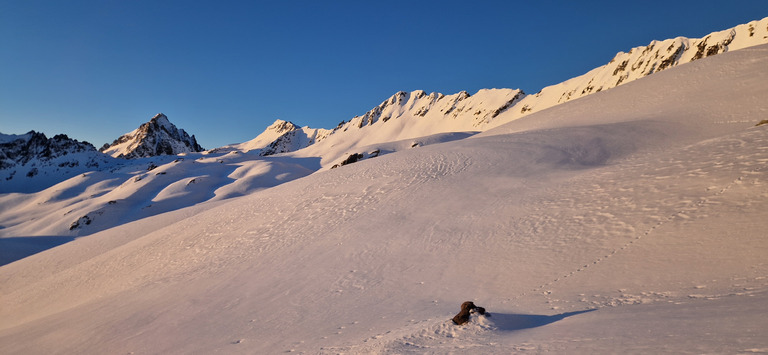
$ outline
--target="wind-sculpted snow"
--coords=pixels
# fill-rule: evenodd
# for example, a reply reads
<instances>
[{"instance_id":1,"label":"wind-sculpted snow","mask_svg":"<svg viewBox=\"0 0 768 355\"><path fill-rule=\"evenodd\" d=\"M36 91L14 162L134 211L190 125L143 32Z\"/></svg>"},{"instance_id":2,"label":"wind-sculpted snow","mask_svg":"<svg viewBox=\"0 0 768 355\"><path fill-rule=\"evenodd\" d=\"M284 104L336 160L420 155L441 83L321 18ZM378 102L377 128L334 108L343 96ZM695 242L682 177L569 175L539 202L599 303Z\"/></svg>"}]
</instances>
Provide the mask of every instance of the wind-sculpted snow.
<instances>
[{"instance_id":1,"label":"wind-sculpted snow","mask_svg":"<svg viewBox=\"0 0 768 355\"><path fill-rule=\"evenodd\" d=\"M761 46L710 57L537 113L464 139L411 148L319 172L236 198L202 203L118 226L0 267L0 353L13 353L398 353L745 353L764 351L768 321L763 312L768 296L768 274L765 211L768 207L768 126L756 126L768 110L768 47ZM189 182L202 176L191 168L173 172L171 164L211 164L205 171L221 169L220 178L261 170L261 165L237 165L240 152L222 156L197 155L143 172L141 181L110 181L117 191L146 185L146 195L162 201L192 194L187 185L154 184L155 178ZM464 300L485 306L491 317L474 317L465 326L455 326L449 321ZM267 158L284 163L303 157L296 152ZM318 169L327 164L307 153L306 159ZM368 153L377 144L360 146Z\"/></svg>"}]
</instances>

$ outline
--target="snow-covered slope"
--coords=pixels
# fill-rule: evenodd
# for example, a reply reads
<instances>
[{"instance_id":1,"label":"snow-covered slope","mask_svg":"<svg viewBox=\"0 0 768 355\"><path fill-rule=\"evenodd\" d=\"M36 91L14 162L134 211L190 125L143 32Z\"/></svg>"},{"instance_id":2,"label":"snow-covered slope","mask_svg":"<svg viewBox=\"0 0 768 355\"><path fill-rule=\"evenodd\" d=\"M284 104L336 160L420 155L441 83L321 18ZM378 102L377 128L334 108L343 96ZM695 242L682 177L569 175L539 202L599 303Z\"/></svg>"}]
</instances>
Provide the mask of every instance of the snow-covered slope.
<instances>
[{"instance_id":1,"label":"snow-covered slope","mask_svg":"<svg viewBox=\"0 0 768 355\"><path fill-rule=\"evenodd\" d=\"M768 322L762 312L768 297L768 239L764 238L768 203L768 126L753 127L768 113L768 45L707 58L543 111L469 138L407 150L312 175L234 199L197 205L113 228L0 267L0 352L5 353L429 353L513 353L522 351L568 353L732 353L765 351ZM449 320L468 299L490 311L490 318L474 317L466 326L456 327Z\"/></svg>"},{"instance_id":2,"label":"snow-covered slope","mask_svg":"<svg viewBox=\"0 0 768 355\"><path fill-rule=\"evenodd\" d=\"M150 119L150 121L143 124L137 129L122 136L117 139L111 144L106 144L99 150L116 158L125 158L132 159L144 157L149 157L161 155L175 155L183 153L196 152L200 152L204 150L197 142L194 135L190 136L182 129L179 129L168 120L166 115L159 113Z\"/></svg>"},{"instance_id":3,"label":"snow-covered slope","mask_svg":"<svg viewBox=\"0 0 768 355\"><path fill-rule=\"evenodd\" d=\"M320 168L313 159L296 159L281 157L262 157L252 153L231 152L227 154L204 155L200 153L125 160L107 170L83 173L36 193L26 194L1 194L0 200L0 237L37 236L84 236L135 220L194 205L201 202L221 200L246 194L310 174Z\"/></svg>"}]
</instances>

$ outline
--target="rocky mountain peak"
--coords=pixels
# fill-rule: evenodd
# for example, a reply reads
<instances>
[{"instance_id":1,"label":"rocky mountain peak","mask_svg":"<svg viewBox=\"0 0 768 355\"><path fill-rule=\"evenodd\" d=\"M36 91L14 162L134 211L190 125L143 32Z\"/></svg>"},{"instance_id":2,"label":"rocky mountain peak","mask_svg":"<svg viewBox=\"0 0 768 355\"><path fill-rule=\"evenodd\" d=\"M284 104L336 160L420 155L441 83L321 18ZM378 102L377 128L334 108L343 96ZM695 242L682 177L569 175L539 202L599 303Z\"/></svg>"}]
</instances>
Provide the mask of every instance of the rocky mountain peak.
<instances>
[{"instance_id":1,"label":"rocky mountain peak","mask_svg":"<svg viewBox=\"0 0 768 355\"><path fill-rule=\"evenodd\" d=\"M191 152L199 152L204 150L197 142L194 135L190 135L185 131L176 127L163 113L158 113L145 123L135 130L120 137L111 144L106 144L99 150L116 158L129 158L127 159L165 155L174 155Z\"/></svg>"},{"instance_id":2,"label":"rocky mountain peak","mask_svg":"<svg viewBox=\"0 0 768 355\"><path fill-rule=\"evenodd\" d=\"M272 131L278 134L282 134L301 128L290 121L285 121L278 118L274 123L267 128L268 131Z\"/></svg>"}]
</instances>

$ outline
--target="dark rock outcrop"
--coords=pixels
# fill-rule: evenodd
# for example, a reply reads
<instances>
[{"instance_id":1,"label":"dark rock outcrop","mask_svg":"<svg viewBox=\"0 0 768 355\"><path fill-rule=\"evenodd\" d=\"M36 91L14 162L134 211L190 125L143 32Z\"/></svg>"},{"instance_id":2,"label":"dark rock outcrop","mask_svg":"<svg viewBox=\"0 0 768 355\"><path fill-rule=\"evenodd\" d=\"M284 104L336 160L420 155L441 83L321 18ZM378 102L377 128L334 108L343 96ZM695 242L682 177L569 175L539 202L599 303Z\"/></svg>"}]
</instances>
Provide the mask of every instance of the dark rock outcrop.
<instances>
[{"instance_id":1,"label":"dark rock outcrop","mask_svg":"<svg viewBox=\"0 0 768 355\"><path fill-rule=\"evenodd\" d=\"M45 134L33 131L31 131L23 135L15 136L15 139L10 139L0 143L0 169L7 169L17 165L24 165L34 160L46 161L71 154L76 153L92 151L96 151L95 147L86 141L80 142L70 138L64 134L58 134L51 138L47 138ZM63 162L59 164L80 164L76 161L71 162Z\"/></svg>"}]
</instances>

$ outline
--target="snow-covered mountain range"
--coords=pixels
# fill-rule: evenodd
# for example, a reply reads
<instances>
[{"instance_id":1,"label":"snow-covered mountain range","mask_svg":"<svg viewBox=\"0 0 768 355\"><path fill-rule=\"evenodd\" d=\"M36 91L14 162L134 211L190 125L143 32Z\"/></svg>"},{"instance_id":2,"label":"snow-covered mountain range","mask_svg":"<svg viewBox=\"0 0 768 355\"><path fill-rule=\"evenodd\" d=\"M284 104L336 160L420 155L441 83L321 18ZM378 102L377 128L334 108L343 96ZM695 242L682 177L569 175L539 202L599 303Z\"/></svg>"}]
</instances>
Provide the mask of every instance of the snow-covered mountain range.
<instances>
[{"instance_id":1,"label":"snow-covered mountain range","mask_svg":"<svg viewBox=\"0 0 768 355\"><path fill-rule=\"evenodd\" d=\"M264 133L275 131L275 127L281 127L281 135L272 142L266 143L262 137L236 147L242 150L261 149L270 146L264 153L294 151L327 139L332 141L331 146L355 141L359 146L421 137L439 133L452 132L483 131L565 102L622 85L672 67L725 52L762 44L768 43L768 18L713 33L699 39L691 39L683 37L652 42L646 46L633 48L627 52L620 52L608 63L579 76L558 84L546 87L534 94L527 94L518 89L483 89L472 95L466 92L449 95L421 91L399 92L364 114L342 122L332 130L285 125L279 120Z\"/></svg>"},{"instance_id":2,"label":"snow-covered mountain range","mask_svg":"<svg viewBox=\"0 0 768 355\"><path fill-rule=\"evenodd\" d=\"M757 353L766 351L764 306L768 300L768 242L764 215L768 205L768 125L760 123L768 118L768 18L696 39L674 38L619 53L608 64L530 95L518 89L491 89L447 95L420 91L399 92L377 106L330 129L309 128L278 120L251 141L204 151L192 137L160 114L98 152L90 143L32 132L21 135L0 135L0 333L0 353L441 353L471 352L505 354L526 351L564 353ZM492 317L473 316L469 324L458 328L448 321L467 299L487 308Z\"/></svg>"},{"instance_id":3,"label":"snow-covered mountain range","mask_svg":"<svg viewBox=\"0 0 768 355\"><path fill-rule=\"evenodd\" d=\"M13 262L0 266L0 354L94 353L304 353L308 354L511 353L760 353L766 350L768 274L765 212L768 208L768 125L758 125L768 114L768 44L712 56L542 110L478 134L448 133L379 143L373 138L341 148L326 146L338 133L298 151L265 156L237 150L128 160L119 170L89 172L35 194L0 194L0 257ZM320 169L335 164L318 156L322 149L336 155L379 148L379 156L335 169ZM465 300L485 307L491 317L473 315L463 327L450 322ZM348 128L363 132L395 121ZM45 250L57 238L68 242Z\"/></svg>"},{"instance_id":4,"label":"snow-covered mountain range","mask_svg":"<svg viewBox=\"0 0 768 355\"><path fill-rule=\"evenodd\" d=\"M518 89L484 89L472 95L466 92L449 95L421 91L399 92L364 114L344 121L332 129L302 127L279 119L253 140L203 152L193 136L172 124L164 114L158 114L135 130L102 147L100 154L84 143L51 144L38 155L39 148L27 147L25 142L38 142L32 133L22 136L3 136L0 193L18 192L38 194L5 196L19 204L24 201L56 200L55 204L35 204L36 208L0 214L0 224L6 228L0 235L85 235L133 220L202 202L240 196L319 171L374 157L427 145L465 138L477 132L490 129L571 100L607 90L673 67L717 54L768 42L768 18L696 39L678 38L658 41L617 54L610 62L583 75L543 89L537 93L529 95ZM64 216L53 214L56 209L69 211ZM51 141L64 142L61 135ZM107 218L111 213L122 218Z\"/></svg>"},{"instance_id":5,"label":"snow-covered mountain range","mask_svg":"<svg viewBox=\"0 0 768 355\"><path fill-rule=\"evenodd\" d=\"M279 119L251 141L213 149L208 153L249 152L262 156L299 151L310 146L317 145L314 149L303 152L301 156L320 160L320 167L327 168L338 165L353 157L367 158L389 152L382 144L409 141L398 145L408 148L413 145L420 145L418 138L454 132L474 132L483 131L565 102L616 87L675 66L722 53L768 42L768 18L710 34L697 40L682 37L652 42L646 46L619 53L607 64L565 82L547 87L534 94L527 94L518 89L484 89L472 95L466 92L448 95L421 91L399 92L364 114L343 121L333 129L302 127ZM64 161L52 162L49 157L32 155L24 158L4 144L0 149L0 153L14 158L3 158L0 175L7 183L0 187L0 192L34 192L91 169L102 169L125 163L94 155L90 150L82 150L87 154L71 155ZM194 137L173 125L164 114L157 114L148 122L102 147L100 151L111 157L132 159L182 154L203 151ZM61 151L49 154L55 156L68 155L68 148L62 147Z\"/></svg>"},{"instance_id":6,"label":"snow-covered mountain range","mask_svg":"<svg viewBox=\"0 0 768 355\"><path fill-rule=\"evenodd\" d=\"M194 137L172 124L161 112L135 130L120 137L111 144L106 144L98 151L89 142L78 142L61 133L49 139L44 134L33 131L23 135L10 135L0 134L0 176L5 181L0 187L0 193L15 192L31 193L36 192L83 173L93 171L110 171L120 166L136 164L125 159L155 158L156 162L168 162L167 157L194 152L203 151ZM156 164L143 159L138 164Z\"/></svg>"}]
</instances>

